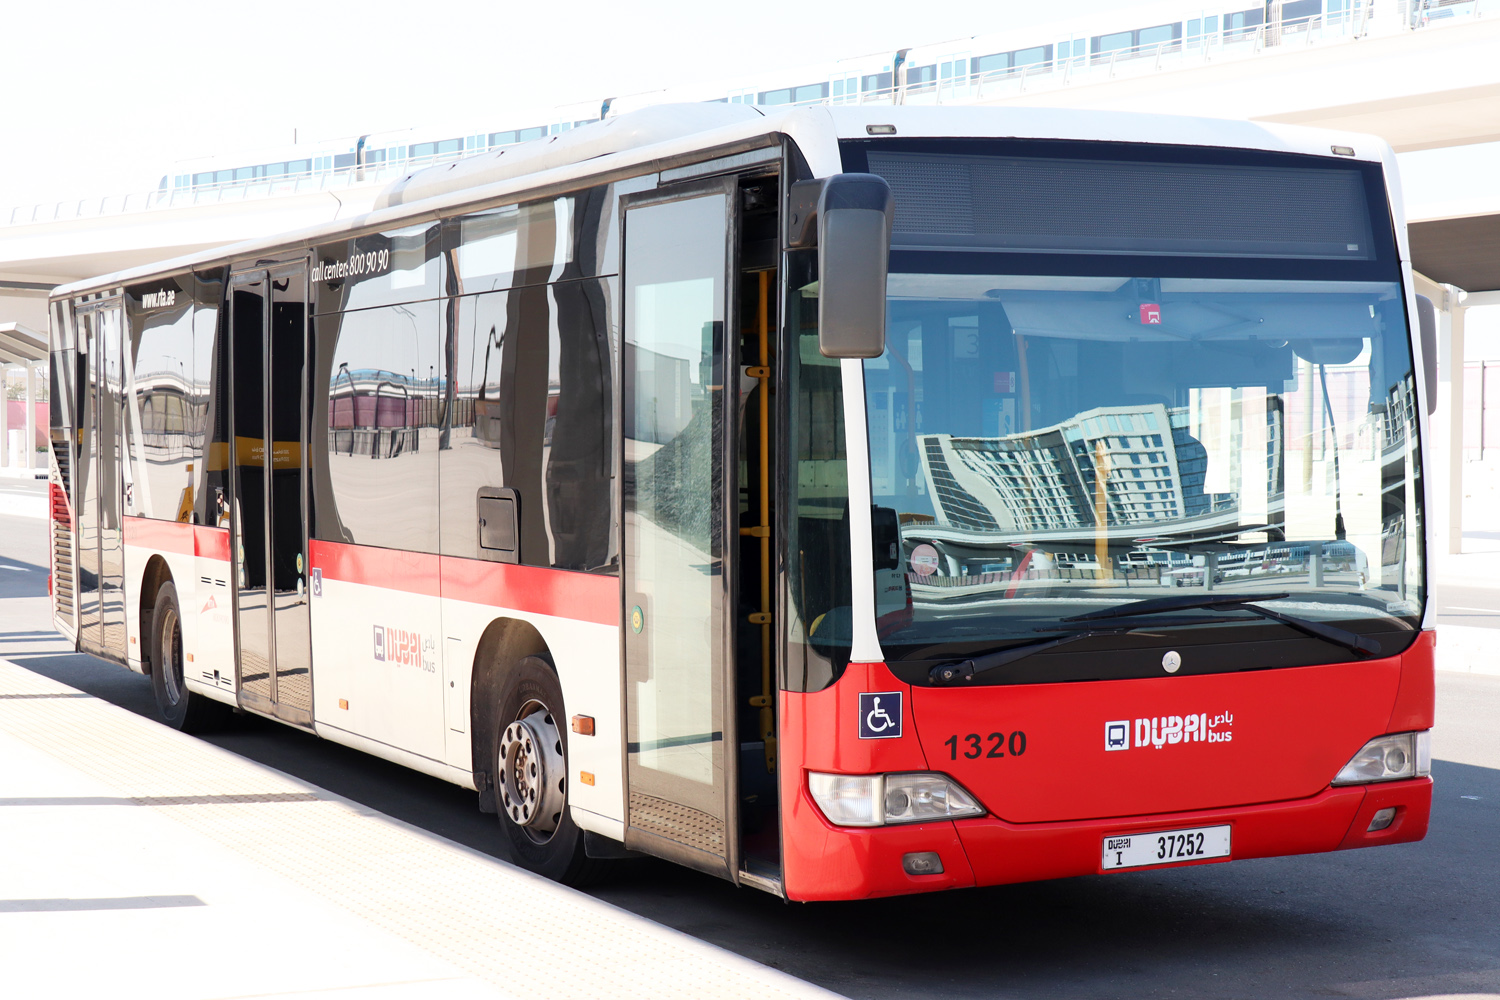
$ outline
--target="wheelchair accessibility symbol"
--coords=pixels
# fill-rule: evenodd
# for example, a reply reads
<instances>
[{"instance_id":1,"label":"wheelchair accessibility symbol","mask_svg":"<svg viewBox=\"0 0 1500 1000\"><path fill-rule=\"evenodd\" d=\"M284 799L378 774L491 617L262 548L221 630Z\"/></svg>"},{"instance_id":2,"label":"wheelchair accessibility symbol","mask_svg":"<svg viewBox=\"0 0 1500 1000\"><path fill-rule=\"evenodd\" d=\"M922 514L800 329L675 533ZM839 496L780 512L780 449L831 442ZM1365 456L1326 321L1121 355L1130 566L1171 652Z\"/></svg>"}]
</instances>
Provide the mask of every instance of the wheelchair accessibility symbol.
<instances>
[{"instance_id":1,"label":"wheelchair accessibility symbol","mask_svg":"<svg viewBox=\"0 0 1500 1000\"><path fill-rule=\"evenodd\" d=\"M859 693L859 726L858 735L860 739L898 738L902 736L902 692L882 692L878 693Z\"/></svg>"}]
</instances>

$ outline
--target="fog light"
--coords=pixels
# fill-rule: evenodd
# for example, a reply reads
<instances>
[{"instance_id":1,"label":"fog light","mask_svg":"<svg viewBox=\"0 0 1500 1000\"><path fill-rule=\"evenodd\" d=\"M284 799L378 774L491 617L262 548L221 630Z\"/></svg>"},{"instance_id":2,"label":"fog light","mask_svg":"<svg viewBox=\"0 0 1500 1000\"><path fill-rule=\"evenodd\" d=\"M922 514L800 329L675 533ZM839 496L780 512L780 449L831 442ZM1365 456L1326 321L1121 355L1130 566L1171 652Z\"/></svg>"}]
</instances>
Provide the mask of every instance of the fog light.
<instances>
[{"instance_id":1,"label":"fog light","mask_svg":"<svg viewBox=\"0 0 1500 1000\"><path fill-rule=\"evenodd\" d=\"M1397 810L1393 807L1387 807L1379 810L1374 814L1366 832L1376 832L1388 828L1394 820Z\"/></svg>"},{"instance_id":2,"label":"fog light","mask_svg":"<svg viewBox=\"0 0 1500 1000\"><path fill-rule=\"evenodd\" d=\"M931 875L942 874L944 870L940 856L935 852L913 852L904 855L902 861L903 870L909 875Z\"/></svg>"}]
</instances>

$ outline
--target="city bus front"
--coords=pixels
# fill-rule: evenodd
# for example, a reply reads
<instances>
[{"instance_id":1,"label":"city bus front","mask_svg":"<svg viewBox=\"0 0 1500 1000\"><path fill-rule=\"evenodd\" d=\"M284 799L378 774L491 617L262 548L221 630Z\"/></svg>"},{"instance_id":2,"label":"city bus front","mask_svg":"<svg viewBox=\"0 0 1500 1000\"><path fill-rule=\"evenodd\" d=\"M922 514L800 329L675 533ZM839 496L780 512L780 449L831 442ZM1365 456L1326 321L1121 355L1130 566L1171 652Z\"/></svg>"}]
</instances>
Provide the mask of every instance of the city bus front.
<instances>
[{"instance_id":1,"label":"city bus front","mask_svg":"<svg viewBox=\"0 0 1500 1000\"><path fill-rule=\"evenodd\" d=\"M1430 799L1427 732L1432 718L1432 633L1422 631L1425 585L1418 395L1409 321L1414 305L1379 152L1332 147L1323 155L1175 145L901 138L845 141L843 170L882 176L895 197L883 353L863 360L829 359L818 350L816 253L788 256L790 375L786 661L781 723L785 885L793 899L848 898L1404 842L1425 835Z\"/></svg>"}]
</instances>

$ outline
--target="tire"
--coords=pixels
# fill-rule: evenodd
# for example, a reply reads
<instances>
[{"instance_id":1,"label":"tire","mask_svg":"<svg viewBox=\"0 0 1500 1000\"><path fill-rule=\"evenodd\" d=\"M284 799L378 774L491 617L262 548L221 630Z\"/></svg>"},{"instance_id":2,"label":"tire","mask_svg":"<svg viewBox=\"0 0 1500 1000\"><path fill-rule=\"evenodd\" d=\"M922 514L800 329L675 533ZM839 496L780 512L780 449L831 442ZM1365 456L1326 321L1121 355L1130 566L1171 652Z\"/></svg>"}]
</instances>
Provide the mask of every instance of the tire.
<instances>
[{"instance_id":1,"label":"tire","mask_svg":"<svg viewBox=\"0 0 1500 1000\"><path fill-rule=\"evenodd\" d=\"M152 684L159 715L164 724L187 733L206 732L221 728L232 712L226 705L189 692L184 683L180 606L174 584L169 580L158 589L151 619L150 651Z\"/></svg>"},{"instance_id":2,"label":"tire","mask_svg":"<svg viewBox=\"0 0 1500 1000\"><path fill-rule=\"evenodd\" d=\"M585 855L583 832L573 823L568 807L567 726L560 684L550 660L544 656L525 656L510 667L505 677L495 712L494 740L490 757L495 777L494 796L498 820L515 864L565 885L579 886L595 880L607 866Z\"/></svg>"}]
</instances>

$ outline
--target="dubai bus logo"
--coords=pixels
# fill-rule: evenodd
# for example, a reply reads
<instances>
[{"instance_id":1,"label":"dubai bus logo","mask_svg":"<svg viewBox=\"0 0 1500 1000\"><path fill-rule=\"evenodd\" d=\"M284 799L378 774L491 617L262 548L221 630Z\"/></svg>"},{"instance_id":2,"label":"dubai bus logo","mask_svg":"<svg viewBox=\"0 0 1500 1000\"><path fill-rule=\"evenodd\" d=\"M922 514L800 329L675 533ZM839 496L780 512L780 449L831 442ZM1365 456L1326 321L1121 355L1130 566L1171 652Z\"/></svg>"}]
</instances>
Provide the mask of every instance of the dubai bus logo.
<instances>
[{"instance_id":1,"label":"dubai bus logo","mask_svg":"<svg viewBox=\"0 0 1500 1000\"><path fill-rule=\"evenodd\" d=\"M1208 713L1139 718L1133 720L1118 720L1105 722L1105 751L1127 750L1132 748L1131 735L1133 729L1134 738L1133 747L1161 749L1168 746L1194 742L1226 743L1232 741L1233 714L1226 711L1212 716Z\"/></svg>"},{"instance_id":2,"label":"dubai bus logo","mask_svg":"<svg viewBox=\"0 0 1500 1000\"><path fill-rule=\"evenodd\" d=\"M419 667L428 672L434 672L436 668L435 643L431 638L424 640L420 633L403 629L376 625L374 629L374 660L400 666Z\"/></svg>"}]
</instances>

